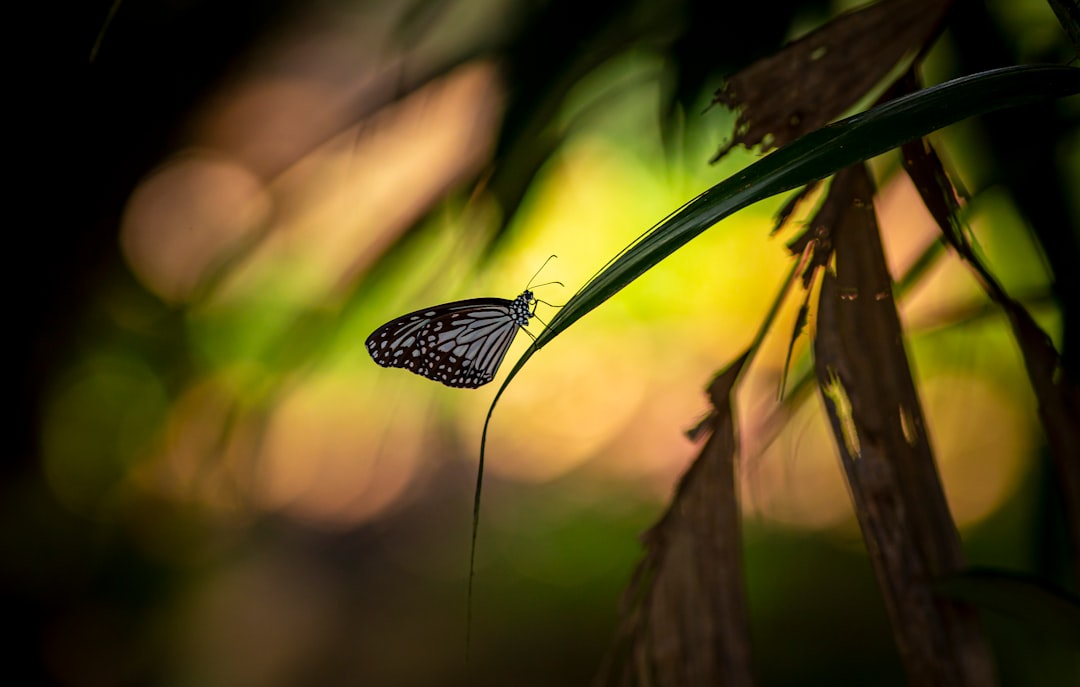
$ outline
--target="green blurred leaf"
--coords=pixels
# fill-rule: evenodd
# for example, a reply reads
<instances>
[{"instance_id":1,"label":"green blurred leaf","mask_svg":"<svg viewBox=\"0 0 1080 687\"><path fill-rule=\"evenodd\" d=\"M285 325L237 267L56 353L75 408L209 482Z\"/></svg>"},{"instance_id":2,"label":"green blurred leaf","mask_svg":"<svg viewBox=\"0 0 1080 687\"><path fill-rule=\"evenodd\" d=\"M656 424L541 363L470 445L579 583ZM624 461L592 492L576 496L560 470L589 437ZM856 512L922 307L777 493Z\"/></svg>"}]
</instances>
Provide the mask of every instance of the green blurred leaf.
<instances>
[{"instance_id":1,"label":"green blurred leaf","mask_svg":"<svg viewBox=\"0 0 1080 687\"><path fill-rule=\"evenodd\" d=\"M1080 646L1080 600L1064 591L1051 586L1036 578L1006 571L987 569L971 569L963 573L940 579L934 585L935 592L949 598L967 602L978 607L999 612L1021 622L1048 637L1058 638L1076 646Z\"/></svg>"}]
</instances>

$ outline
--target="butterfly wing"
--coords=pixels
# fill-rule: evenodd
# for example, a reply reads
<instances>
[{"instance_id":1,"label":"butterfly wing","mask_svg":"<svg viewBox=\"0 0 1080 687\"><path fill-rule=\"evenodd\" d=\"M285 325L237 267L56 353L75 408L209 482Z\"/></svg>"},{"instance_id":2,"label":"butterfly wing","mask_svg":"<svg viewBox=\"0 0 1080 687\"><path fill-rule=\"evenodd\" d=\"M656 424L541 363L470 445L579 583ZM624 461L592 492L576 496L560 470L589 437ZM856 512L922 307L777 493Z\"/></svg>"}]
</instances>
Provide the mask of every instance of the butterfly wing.
<instances>
[{"instance_id":1,"label":"butterfly wing","mask_svg":"<svg viewBox=\"0 0 1080 687\"><path fill-rule=\"evenodd\" d=\"M518 301L495 298L480 298L454 302L406 314L376 329L366 340L366 347L375 362L384 367L400 367L451 387L476 388L492 381L520 326L511 309Z\"/></svg>"}]
</instances>

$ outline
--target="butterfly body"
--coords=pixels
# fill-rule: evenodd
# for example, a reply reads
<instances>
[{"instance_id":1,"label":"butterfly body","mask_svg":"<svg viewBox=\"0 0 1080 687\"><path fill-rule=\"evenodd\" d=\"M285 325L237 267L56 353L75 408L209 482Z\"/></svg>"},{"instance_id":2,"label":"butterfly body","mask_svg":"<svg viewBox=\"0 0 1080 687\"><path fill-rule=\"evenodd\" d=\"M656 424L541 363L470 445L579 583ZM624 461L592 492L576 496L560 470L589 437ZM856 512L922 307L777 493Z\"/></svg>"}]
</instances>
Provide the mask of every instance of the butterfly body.
<instances>
[{"instance_id":1,"label":"butterfly body","mask_svg":"<svg viewBox=\"0 0 1080 687\"><path fill-rule=\"evenodd\" d=\"M402 368L451 387L476 388L492 381L518 330L525 327L534 315L535 299L531 291L527 290L514 299L480 298L453 302L415 311L394 319L375 330L366 340L367 350L378 365Z\"/></svg>"}]
</instances>

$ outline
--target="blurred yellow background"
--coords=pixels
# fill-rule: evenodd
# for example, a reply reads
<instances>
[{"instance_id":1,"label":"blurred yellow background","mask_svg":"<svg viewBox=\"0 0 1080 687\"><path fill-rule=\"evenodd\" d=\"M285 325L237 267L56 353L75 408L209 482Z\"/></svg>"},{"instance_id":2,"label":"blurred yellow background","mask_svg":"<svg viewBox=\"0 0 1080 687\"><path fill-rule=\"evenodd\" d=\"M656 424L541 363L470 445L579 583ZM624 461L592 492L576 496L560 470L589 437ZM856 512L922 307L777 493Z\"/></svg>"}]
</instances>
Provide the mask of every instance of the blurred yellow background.
<instances>
[{"instance_id":1,"label":"blurred yellow background","mask_svg":"<svg viewBox=\"0 0 1080 687\"><path fill-rule=\"evenodd\" d=\"M384 90L424 72L475 32L490 32L508 9L489 3L460 3L426 39L405 49L384 37L397 18L390 3L320 5L260 38L188 114L164 156L133 185L114 230L122 261L90 285L65 356L44 381L39 432L44 491L13 490L9 514L45 499L59 508L40 532L27 529L19 580L65 599L43 625L39 651L53 678L63 685L584 684L613 632L618 595L640 552L636 538L657 516L697 448L684 434L708 409L704 386L751 342L791 266L784 235L769 236L780 198L752 207L708 231L539 352L505 393L492 419L480 530L471 663L463 661L472 491L483 419L498 385L529 340L519 335L496 382L477 391L453 389L372 362L362 343L375 326L410 310L460 298L516 296L549 255L559 256L543 269L538 297L557 306L635 237L690 198L755 159L741 150L712 167L705 162L730 131L730 112L687 110L672 147L657 122L664 63L644 45L608 61L576 85L555 121L560 144L510 218L488 193L467 183L493 156L507 88L495 59L466 60L383 108ZM819 398L796 387L810 369L805 334L796 343L785 402L776 399L800 292L793 293L740 394L743 499L751 608L761 663L785 651L808 683L839 654L857 677L900 675ZM913 362L949 502L973 561L1024 563L1032 554L1020 532L1033 495L1041 436L1023 366L1003 320L956 257L944 253L901 302ZM1055 336L1061 325L1048 300L1044 260L1006 194L989 189L964 207L967 219L991 268ZM899 279L936 238L936 229L891 155L873 163L881 190L878 207L893 274ZM962 173L972 156L960 127L938 137ZM795 677L776 665L764 674L778 685ZM825 645L839 632L849 642L829 655ZM508 230L487 254L491 233L508 220ZM1062 153L1075 173L1080 161L1076 145ZM1050 21L1037 9L1033 41ZM948 45L932 63L948 71Z\"/></svg>"}]
</instances>

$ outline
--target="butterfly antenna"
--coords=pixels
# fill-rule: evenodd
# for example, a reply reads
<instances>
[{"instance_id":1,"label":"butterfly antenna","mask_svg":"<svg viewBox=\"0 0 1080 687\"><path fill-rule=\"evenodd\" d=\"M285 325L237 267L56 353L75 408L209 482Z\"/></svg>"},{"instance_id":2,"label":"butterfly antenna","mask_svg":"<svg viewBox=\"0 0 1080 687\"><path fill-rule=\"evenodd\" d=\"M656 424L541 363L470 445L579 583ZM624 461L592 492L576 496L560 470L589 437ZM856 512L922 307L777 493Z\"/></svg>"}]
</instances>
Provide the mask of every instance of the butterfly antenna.
<instances>
[{"instance_id":1,"label":"butterfly antenna","mask_svg":"<svg viewBox=\"0 0 1080 687\"><path fill-rule=\"evenodd\" d=\"M552 254L548 257L534 275L530 279L526 287L527 291L531 286L532 282L540 273L548 263L552 259L557 258L557 255ZM558 283L557 281L552 283Z\"/></svg>"},{"instance_id":2,"label":"butterfly antenna","mask_svg":"<svg viewBox=\"0 0 1080 687\"><path fill-rule=\"evenodd\" d=\"M544 287L550 285L556 284L565 288L565 284L560 281L550 281L545 283L529 287L532 289L536 289Z\"/></svg>"}]
</instances>

